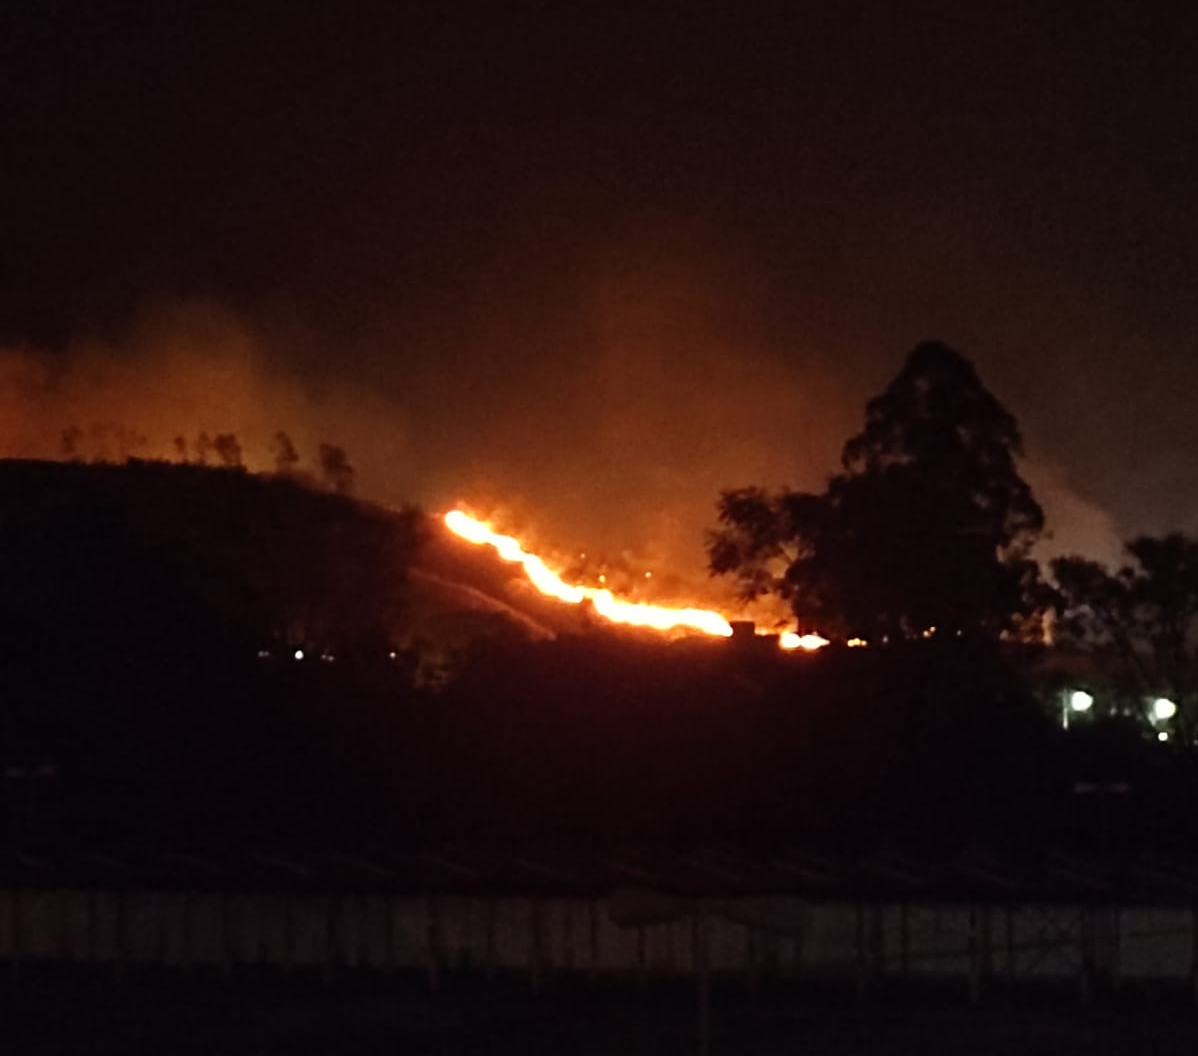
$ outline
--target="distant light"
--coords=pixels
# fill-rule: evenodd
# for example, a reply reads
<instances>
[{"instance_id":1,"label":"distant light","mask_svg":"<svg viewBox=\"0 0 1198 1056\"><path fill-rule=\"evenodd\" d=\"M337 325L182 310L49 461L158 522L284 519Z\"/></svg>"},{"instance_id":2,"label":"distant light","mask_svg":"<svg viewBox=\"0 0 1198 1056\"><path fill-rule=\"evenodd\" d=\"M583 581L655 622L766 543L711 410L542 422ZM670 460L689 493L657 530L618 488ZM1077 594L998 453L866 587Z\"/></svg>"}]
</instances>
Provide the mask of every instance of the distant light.
<instances>
[{"instance_id":1,"label":"distant light","mask_svg":"<svg viewBox=\"0 0 1198 1056\"><path fill-rule=\"evenodd\" d=\"M846 645L850 648L858 648L867 646L867 641L861 638L854 637L847 640Z\"/></svg>"},{"instance_id":2,"label":"distant light","mask_svg":"<svg viewBox=\"0 0 1198 1056\"><path fill-rule=\"evenodd\" d=\"M296 649L294 653L294 659L297 661L302 661L304 658L304 651L301 649Z\"/></svg>"},{"instance_id":3,"label":"distant light","mask_svg":"<svg viewBox=\"0 0 1198 1056\"><path fill-rule=\"evenodd\" d=\"M814 651L822 648L829 644L828 640L817 634L810 634L800 635L795 632L784 632L779 638L779 646L783 649L788 651L798 649L809 651Z\"/></svg>"},{"instance_id":4,"label":"distant light","mask_svg":"<svg viewBox=\"0 0 1198 1056\"><path fill-rule=\"evenodd\" d=\"M388 655L390 660L395 660L398 654L394 651L390 651Z\"/></svg>"},{"instance_id":5,"label":"distant light","mask_svg":"<svg viewBox=\"0 0 1198 1056\"><path fill-rule=\"evenodd\" d=\"M926 628L921 632L921 636L925 639L928 639L934 636L936 632L936 628L934 625Z\"/></svg>"},{"instance_id":6,"label":"distant light","mask_svg":"<svg viewBox=\"0 0 1198 1056\"><path fill-rule=\"evenodd\" d=\"M1177 707L1175 703L1169 699L1164 697L1155 699L1152 706L1154 717L1160 721L1165 721L1174 717L1177 711Z\"/></svg>"},{"instance_id":7,"label":"distant light","mask_svg":"<svg viewBox=\"0 0 1198 1056\"><path fill-rule=\"evenodd\" d=\"M335 655L331 653L327 652L322 652L320 659L324 662L330 663L335 662Z\"/></svg>"},{"instance_id":8,"label":"distant light","mask_svg":"<svg viewBox=\"0 0 1198 1056\"><path fill-rule=\"evenodd\" d=\"M1157 738L1159 742L1167 742L1169 739L1169 735L1167 731L1161 731L1157 734Z\"/></svg>"},{"instance_id":9,"label":"distant light","mask_svg":"<svg viewBox=\"0 0 1198 1056\"><path fill-rule=\"evenodd\" d=\"M1077 690L1072 692L1070 699L1070 706L1074 712L1084 712L1089 710L1092 706L1094 702L1093 696L1089 693L1083 690Z\"/></svg>"},{"instance_id":10,"label":"distant light","mask_svg":"<svg viewBox=\"0 0 1198 1056\"><path fill-rule=\"evenodd\" d=\"M644 578L648 579L652 578L652 572L647 570L644 574Z\"/></svg>"},{"instance_id":11,"label":"distant light","mask_svg":"<svg viewBox=\"0 0 1198 1056\"><path fill-rule=\"evenodd\" d=\"M257 652L257 657L260 659L269 659L271 656L270 650L260 649Z\"/></svg>"}]
</instances>

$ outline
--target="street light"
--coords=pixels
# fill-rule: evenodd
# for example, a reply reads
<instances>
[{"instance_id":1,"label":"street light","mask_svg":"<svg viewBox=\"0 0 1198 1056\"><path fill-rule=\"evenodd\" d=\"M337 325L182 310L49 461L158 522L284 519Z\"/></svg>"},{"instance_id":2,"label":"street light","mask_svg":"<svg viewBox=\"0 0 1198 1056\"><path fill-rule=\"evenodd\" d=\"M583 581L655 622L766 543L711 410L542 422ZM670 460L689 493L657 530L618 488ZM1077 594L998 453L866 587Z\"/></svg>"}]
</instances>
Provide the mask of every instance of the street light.
<instances>
[{"instance_id":1,"label":"street light","mask_svg":"<svg viewBox=\"0 0 1198 1056\"><path fill-rule=\"evenodd\" d=\"M1166 721L1174 717L1177 711L1177 707L1175 703L1169 699L1164 697L1155 699L1152 706L1153 714L1156 720L1161 721Z\"/></svg>"},{"instance_id":2,"label":"street light","mask_svg":"<svg viewBox=\"0 0 1198 1056\"><path fill-rule=\"evenodd\" d=\"M1088 711L1092 706L1094 702L1093 696L1089 693L1083 690L1074 690L1070 696L1070 707L1075 712L1082 713Z\"/></svg>"},{"instance_id":3,"label":"street light","mask_svg":"<svg viewBox=\"0 0 1198 1056\"><path fill-rule=\"evenodd\" d=\"M1083 713L1089 710L1094 704L1094 699L1091 694L1083 690L1075 690L1062 696L1061 716L1063 729L1069 729L1069 712Z\"/></svg>"}]
</instances>

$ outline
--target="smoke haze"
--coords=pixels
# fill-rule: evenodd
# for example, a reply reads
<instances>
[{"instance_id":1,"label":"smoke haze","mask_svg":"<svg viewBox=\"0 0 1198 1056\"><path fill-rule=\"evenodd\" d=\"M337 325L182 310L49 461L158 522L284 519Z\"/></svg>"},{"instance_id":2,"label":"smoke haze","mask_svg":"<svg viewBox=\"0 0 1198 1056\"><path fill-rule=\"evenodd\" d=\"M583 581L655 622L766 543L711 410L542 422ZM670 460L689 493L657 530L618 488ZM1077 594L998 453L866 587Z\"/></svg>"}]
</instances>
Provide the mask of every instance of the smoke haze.
<instances>
[{"instance_id":1,"label":"smoke haze","mask_svg":"<svg viewBox=\"0 0 1198 1056\"><path fill-rule=\"evenodd\" d=\"M263 323L208 302L174 302L146 310L118 338L79 340L55 355L30 347L9 347L0 354L2 453L10 457L65 458L64 430L77 430L74 455L85 459L180 458L175 437L186 437L192 458L198 434L233 433L251 470L274 468L273 438L280 429L293 439L304 467L315 469L319 444L336 443L348 451L362 496L390 505L416 501L434 512L462 502L565 564L575 562L655 573L657 591L720 599L727 589L705 577L703 543L720 489L747 484L819 489L836 466L842 441L860 426L863 401L886 380L851 376L814 350L780 357L762 334L750 283L733 268L662 262L637 251L614 258L576 301L578 318L554 321L560 350L531 371L509 345L518 339L495 326L503 307L494 304L419 369L373 386L354 371L325 370L315 379L287 368L298 346L320 342L275 312ZM1078 551L1109 561L1119 560L1119 533L1111 516L1070 487L1064 472L1032 455L1027 474L1046 509L1052 536L1041 545L1042 555ZM482 376L462 377L459 357L478 360L488 339L495 343Z\"/></svg>"},{"instance_id":2,"label":"smoke haze","mask_svg":"<svg viewBox=\"0 0 1198 1056\"><path fill-rule=\"evenodd\" d=\"M465 502L546 550L676 573L704 584L702 543L719 489L753 483L820 489L864 409L921 339L940 339L967 355L1024 429L1028 475L1048 514L1052 549L1118 557L1119 537L1198 527L1196 310L1198 137L1189 134L1198 58L1190 19L1094 0L1080 20L1070 6L1008 4L999 15L959 4L801 3L746 15L742 5L701 4L681 18L647 4L570 8L390 3L343 12L324 6L241 3L236 21L212 17L209 4L113 5L67 1L5 10L0 182L0 413L0 448L11 454L62 455L62 429L82 429L83 454L174 456L175 435L236 433L251 468L270 468L270 437L284 429L310 467L322 441L347 449L363 496L439 509Z\"/></svg>"}]
</instances>

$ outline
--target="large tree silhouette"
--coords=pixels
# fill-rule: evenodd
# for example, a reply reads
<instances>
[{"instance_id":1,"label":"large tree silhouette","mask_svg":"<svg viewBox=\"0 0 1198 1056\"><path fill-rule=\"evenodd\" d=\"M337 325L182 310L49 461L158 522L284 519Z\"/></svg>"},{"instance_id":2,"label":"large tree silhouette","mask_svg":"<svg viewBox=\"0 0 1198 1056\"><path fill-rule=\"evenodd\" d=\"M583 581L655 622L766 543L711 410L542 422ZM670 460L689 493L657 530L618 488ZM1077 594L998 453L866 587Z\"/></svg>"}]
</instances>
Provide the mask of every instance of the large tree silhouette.
<instances>
[{"instance_id":1,"label":"large tree silhouette","mask_svg":"<svg viewBox=\"0 0 1198 1056\"><path fill-rule=\"evenodd\" d=\"M712 574L735 576L744 597L777 594L787 599L801 624L835 638L904 639L928 633L994 635L1033 619L1039 607L1036 567L1028 552L1043 525L1043 514L1016 465L1022 442L1016 420L984 386L970 360L941 343L927 342L917 347L886 390L867 404L865 429L844 445L843 472L833 477L822 495L748 488L723 492L718 503L720 527L709 536L709 563Z\"/></svg>"}]
</instances>

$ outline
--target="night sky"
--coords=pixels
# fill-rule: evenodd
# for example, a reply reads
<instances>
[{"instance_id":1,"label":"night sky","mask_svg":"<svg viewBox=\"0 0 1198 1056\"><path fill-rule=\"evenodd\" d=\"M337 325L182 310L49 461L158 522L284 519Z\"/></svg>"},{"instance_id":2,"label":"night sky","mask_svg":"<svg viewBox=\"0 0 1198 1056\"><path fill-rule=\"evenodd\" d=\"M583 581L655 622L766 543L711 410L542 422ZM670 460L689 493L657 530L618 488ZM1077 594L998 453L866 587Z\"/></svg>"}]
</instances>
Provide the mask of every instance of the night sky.
<instances>
[{"instance_id":1,"label":"night sky","mask_svg":"<svg viewBox=\"0 0 1198 1056\"><path fill-rule=\"evenodd\" d=\"M0 13L0 446L6 454L53 453L61 428L117 421L147 435L146 454L165 453L176 432L235 431L261 465L273 430L344 444L370 497L440 506L462 498L564 545L634 548L642 559L697 570L718 489L747 482L819 487L863 412L919 340L935 336L966 352L1024 427L1028 470L1062 547L1111 557L1115 539L1139 530L1198 529L1198 296L1198 17L1187 5L898 3L625 6L522 5L483 15L459 4L314 5L39 2Z\"/></svg>"}]
</instances>

